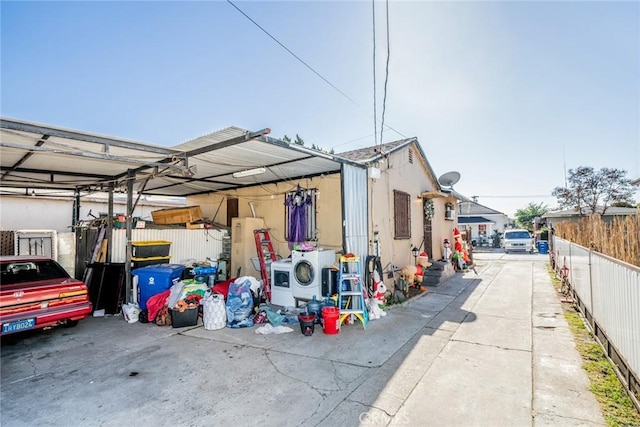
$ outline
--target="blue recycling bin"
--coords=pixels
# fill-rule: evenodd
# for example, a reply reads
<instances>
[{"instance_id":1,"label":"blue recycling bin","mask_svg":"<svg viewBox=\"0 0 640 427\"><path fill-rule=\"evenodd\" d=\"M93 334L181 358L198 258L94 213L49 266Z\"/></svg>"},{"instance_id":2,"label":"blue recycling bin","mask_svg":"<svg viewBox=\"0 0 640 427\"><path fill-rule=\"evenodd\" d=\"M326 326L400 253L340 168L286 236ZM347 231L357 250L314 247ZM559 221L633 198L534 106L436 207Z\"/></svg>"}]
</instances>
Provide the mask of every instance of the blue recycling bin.
<instances>
[{"instance_id":1,"label":"blue recycling bin","mask_svg":"<svg viewBox=\"0 0 640 427\"><path fill-rule=\"evenodd\" d=\"M548 241L544 240L539 240L537 243L537 247L539 255L540 254L548 254L549 252L549 246Z\"/></svg>"},{"instance_id":2,"label":"blue recycling bin","mask_svg":"<svg viewBox=\"0 0 640 427\"><path fill-rule=\"evenodd\" d=\"M132 270L132 275L138 277L138 301L140 309L146 309L146 304L149 298L167 290L181 279L185 266L178 264L158 264L143 267Z\"/></svg>"}]
</instances>

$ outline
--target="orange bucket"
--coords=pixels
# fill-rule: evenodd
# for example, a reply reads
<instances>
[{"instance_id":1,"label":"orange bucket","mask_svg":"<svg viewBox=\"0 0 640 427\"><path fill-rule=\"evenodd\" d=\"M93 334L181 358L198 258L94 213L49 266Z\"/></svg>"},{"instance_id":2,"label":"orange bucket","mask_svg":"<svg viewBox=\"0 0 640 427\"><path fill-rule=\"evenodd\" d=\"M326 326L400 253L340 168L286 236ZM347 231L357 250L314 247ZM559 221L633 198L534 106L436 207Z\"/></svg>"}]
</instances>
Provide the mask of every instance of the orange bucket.
<instances>
[{"instance_id":1,"label":"orange bucket","mask_svg":"<svg viewBox=\"0 0 640 427\"><path fill-rule=\"evenodd\" d=\"M338 334L340 329L340 309L337 307L322 307L323 332L326 334Z\"/></svg>"}]
</instances>

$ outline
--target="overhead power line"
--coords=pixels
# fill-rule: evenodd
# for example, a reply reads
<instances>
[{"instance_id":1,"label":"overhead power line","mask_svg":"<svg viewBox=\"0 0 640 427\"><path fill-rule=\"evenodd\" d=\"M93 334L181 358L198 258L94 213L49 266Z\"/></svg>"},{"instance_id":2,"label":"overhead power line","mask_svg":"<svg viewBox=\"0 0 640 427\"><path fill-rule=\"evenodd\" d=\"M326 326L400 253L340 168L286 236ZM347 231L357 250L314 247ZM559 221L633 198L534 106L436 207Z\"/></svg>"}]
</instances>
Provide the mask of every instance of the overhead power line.
<instances>
[{"instance_id":1,"label":"overhead power line","mask_svg":"<svg viewBox=\"0 0 640 427\"><path fill-rule=\"evenodd\" d=\"M375 0L372 0L372 9L373 47L373 93L374 131L374 141L376 147L377 145L377 108L376 79L376 37L375 14Z\"/></svg>"},{"instance_id":2,"label":"overhead power line","mask_svg":"<svg viewBox=\"0 0 640 427\"><path fill-rule=\"evenodd\" d=\"M244 16L261 30L268 36L277 43L295 58L325 82L347 99L360 108L362 108L359 104L342 91L308 64L287 47L250 17L230 0L226 0L230 4Z\"/></svg>"},{"instance_id":3,"label":"overhead power line","mask_svg":"<svg viewBox=\"0 0 640 427\"><path fill-rule=\"evenodd\" d=\"M386 0L386 24L387 52L386 65L384 87L384 93L382 107L381 127L380 138L380 143L383 144L383 137L384 123L386 108L387 88L389 73L390 46L389 23L389 5L388 0Z\"/></svg>"},{"instance_id":4,"label":"overhead power line","mask_svg":"<svg viewBox=\"0 0 640 427\"><path fill-rule=\"evenodd\" d=\"M227 0L228 3L269 37L284 49L297 60L322 80L343 96L362 111L365 111L363 107L323 76L282 43L243 11L230 0ZM386 127L404 138L407 138L407 136L387 124Z\"/></svg>"}]
</instances>

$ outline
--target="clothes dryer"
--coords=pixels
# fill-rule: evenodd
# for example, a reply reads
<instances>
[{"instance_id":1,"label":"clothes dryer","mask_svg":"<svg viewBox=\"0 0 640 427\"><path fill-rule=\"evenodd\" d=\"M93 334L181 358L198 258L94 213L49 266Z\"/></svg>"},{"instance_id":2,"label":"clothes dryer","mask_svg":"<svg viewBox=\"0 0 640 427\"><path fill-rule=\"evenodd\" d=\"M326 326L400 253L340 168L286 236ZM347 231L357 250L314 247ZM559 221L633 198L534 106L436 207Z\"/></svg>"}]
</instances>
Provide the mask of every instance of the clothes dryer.
<instances>
[{"instance_id":1,"label":"clothes dryer","mask_svg":"<svg viewBox=\"0 0 640 427\"><path fill-rule=\"evenodd\" d=\"M295 299L310 300L315 296L320 300L322 297L322 269L331 266L335 263L335 259L336 255L334 250L326 249L319 249L311 251L292 251L291 259L292 265L292 285L293 296Z\"/></svg>"},{"instance_id":2,"label":"clothes dryer","mask_svg":"<svg viewBox=\"0 0 640 427\"><path fill-rule=\"evenodd\" d=\"M271 278L270 282L271 290L271 304L278 305L284 307L295 307L295 302L292 289L293 285L291 279L292 264L291 259L287 259L274 262L271 263Z\"/></svg>"}]
</instances>

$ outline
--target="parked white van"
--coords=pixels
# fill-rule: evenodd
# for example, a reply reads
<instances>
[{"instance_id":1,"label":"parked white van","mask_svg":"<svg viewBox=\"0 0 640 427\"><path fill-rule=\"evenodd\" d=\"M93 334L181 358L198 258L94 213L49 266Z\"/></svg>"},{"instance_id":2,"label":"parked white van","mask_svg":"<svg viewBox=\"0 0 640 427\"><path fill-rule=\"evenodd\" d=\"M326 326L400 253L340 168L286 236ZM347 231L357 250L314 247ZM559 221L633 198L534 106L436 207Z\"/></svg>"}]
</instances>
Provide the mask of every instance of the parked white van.
<instances>
[{"instance_id":1,"label":"parked white van","mask_svg":"<svg viewBox=\"0 0 640 427\"><path fill-rule=\"evenodd\" d=\"M506 254L513 251L525 251L523 252L533 253L533 239L529 231L525 229L511 229L505 231L503 237L503 249Z\"/></svg>"}]
</instances>

